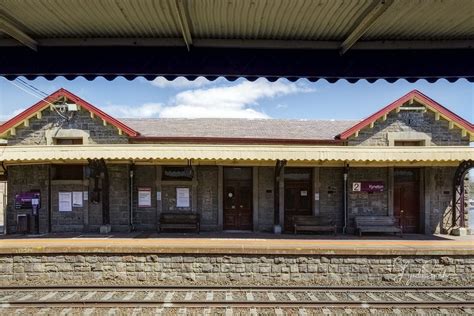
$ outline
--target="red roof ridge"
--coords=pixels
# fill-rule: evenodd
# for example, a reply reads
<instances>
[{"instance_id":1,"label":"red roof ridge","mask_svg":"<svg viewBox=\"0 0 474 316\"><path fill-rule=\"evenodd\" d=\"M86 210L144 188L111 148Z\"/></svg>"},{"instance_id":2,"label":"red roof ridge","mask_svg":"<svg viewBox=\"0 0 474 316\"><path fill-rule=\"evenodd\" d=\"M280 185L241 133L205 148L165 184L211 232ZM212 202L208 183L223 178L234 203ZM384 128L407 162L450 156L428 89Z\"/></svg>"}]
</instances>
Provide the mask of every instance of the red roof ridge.
<instances>
[{"instance_id":1,"label":"red roof ridge","mask_svg":"<svg viewBox=\"0 0 474 316\"><path fill-rule=\"evenodd\" d=\"M406 102L415 99L424 105L441 114L445 118L453 122L470 133L474 135L474 125L456 114L429 97L418 90L414 89L373 114L369 116L345 131L336 136L337 139L345 140L360 130L368 126L392 111L401 106Z\"/></svg>"},{"instance_id":2,"label":"red roof ridge","mask_svg":"<svg viewBox=\"0 0 474 316\"><path fill-rule=\"evenodd\" d=\"M69 91L63 88L61 88L36 103L17 115L0 125L0 135L4 133L8 130L15 127L25 120L30 118L43 109L50 103L55 101L62 96L66 97L105 121L130 136L135 137L140 134L117 119L111 116Z\"/></svg>"}]
</instances>

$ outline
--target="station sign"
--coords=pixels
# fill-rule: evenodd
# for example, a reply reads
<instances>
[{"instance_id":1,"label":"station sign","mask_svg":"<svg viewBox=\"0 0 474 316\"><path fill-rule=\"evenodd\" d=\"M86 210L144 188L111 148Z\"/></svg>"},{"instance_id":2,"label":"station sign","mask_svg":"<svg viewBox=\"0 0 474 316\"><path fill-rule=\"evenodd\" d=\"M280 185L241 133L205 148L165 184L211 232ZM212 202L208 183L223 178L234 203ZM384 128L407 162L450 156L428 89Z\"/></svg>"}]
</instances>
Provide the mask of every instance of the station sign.
<instances>
[{"instance_id":1,"label":"station sign","mask_svg":"<svg viewBox=\"0 0 474 316\"><path fill-rule=\"evenodd\" d=\"M353 182L352 185L352 191L355 192L383 192L384 190L384 182L382 181L362 181L360 182Z\"/></svg>"}]
</instances>

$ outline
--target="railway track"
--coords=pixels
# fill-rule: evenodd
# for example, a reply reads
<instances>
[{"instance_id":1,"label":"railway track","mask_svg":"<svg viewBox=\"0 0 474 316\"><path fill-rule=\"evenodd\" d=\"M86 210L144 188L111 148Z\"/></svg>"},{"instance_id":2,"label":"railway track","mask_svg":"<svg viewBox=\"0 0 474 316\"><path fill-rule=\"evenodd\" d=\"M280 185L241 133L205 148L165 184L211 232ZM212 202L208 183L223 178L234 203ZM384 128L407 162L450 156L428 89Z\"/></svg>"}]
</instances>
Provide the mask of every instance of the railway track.
<instances>
[{"instance_id":1,"label":"railway track","mask_svg":"<svg viewBox=\"0 0 474 316\"><path fill-rule=\"evenodd\" d=\"M91 315L104 313L105 310L117 312L111 314L131 314L138 311L142 314L170 313L177 314L184 312L193 314L192 311L207 310L213 314L249 313L253 311L258 313L267 312L274 314L305 311L307 313L333 313L364 310L369 311L401 312L427 310L435 313L464 314L474 313L474 287L322 287L306 286L302 287L272 286L137 286L38 286L30 287L13 286L9 287L0 287L0 315L4 311L25 313L42 311L47 314L64 313L65 310L74 313Z\"/></svg>"}]
</instances>

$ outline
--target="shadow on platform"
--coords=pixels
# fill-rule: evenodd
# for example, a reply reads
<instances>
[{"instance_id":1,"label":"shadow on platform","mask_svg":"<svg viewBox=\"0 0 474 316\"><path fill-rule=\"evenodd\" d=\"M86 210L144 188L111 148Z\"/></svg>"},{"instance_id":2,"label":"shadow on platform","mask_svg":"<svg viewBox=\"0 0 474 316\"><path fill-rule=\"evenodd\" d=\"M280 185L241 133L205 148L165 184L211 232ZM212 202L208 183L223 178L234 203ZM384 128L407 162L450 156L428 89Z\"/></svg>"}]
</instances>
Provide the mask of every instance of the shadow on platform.
<instances>
[{"instance_id":1,"label":"shadow on platform","mask_svg":"<svg viewBox=\"0 0 474 316\"><path fill-rule=\"evenodd\" d=\"M227 232L201 232L200 234L192 233L173 233L143 232L134 232L128 233L118 232L114 232L104 235L96 233L59 233L41 234L37 235L33 234L13 234L0 236L0 239L34 239L39 238L62 239L68 238L77 239L113 239L117 238L144 239L162 239L171 238L194 239L246 239L253 240L257 239L286 240L350 240L354 241L359 240L363 241L374 240L392 240L396 241L411 240L425 240L429 241L442 240L448 240L473 239L474 236L456 237L448 235L435 235L413 234L406 234L401 237L393 235L367 234L361 237L349 234L339 234L335 236L331 234L279 234L265 233L243 232Z\"/></svg>"}]
</instances>

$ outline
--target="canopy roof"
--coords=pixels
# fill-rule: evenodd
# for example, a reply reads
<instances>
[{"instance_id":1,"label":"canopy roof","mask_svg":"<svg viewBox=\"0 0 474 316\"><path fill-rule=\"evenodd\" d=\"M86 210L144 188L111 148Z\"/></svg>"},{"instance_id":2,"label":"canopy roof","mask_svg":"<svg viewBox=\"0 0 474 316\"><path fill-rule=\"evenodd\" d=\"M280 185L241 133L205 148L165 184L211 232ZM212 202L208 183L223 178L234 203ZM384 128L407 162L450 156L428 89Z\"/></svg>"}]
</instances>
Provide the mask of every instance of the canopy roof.
<instances>
[{"instance_id":1,"label":"canopy roof","mask_svg":"<svg viewBox=\"0 0 474 316\"><path fill-rule=\"evenodd\" d=\"M425 78L431 81L441 78L452 80L463 77L474 81L474 63L471 57L474 44L473 4L471 0L427 0L423 1L403 0L362 0L356 1L334 0L258 0L211 0L207 1L169 0L114 1L102 0L69 1L63 0L3 0L0 5L0 44L0 74L12 78L22 75L32 78L40 75L49 78L61 75L71 78L81 75L89 79L99 75L111 79L118 75L129 77L144 76L151 79L162 74L168 78L205 76L212 79L222 75L232 80L240 76L249 78L266 77L272 80L280 77L336 80L343 77L351 80L384 78L388 80Z\"/></svg>"},{"instance_id":2,"label":"canopy roof","mask_svg":"<svg viewBox=\"0 0 474 316\"><path fill-rule=\"evenodd\" d=\"M7 163L42 162L82 162L88 159L99 159L123 161L171 161L192 159L198 161L268 161L273 162L278 159L293 162L384 162L404 162L408 163L421 162L459 162L465 160L474 159L474 148L468 147L385 147L325 146L255 145L224 145L152 144L140 145L134 144L125 145L90 145L68 146L8 146L0 147L0 161Z\"/></svg>"}]
</instances>

